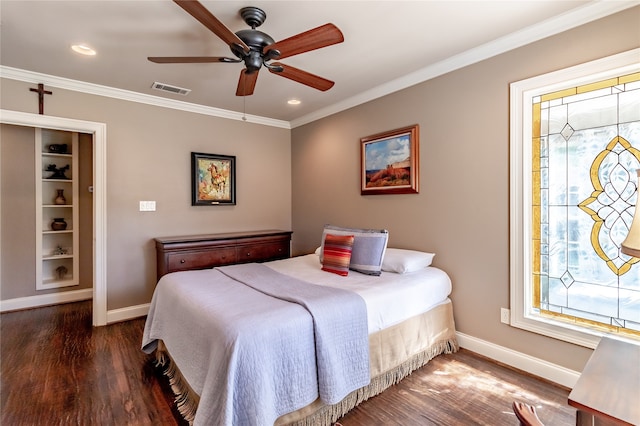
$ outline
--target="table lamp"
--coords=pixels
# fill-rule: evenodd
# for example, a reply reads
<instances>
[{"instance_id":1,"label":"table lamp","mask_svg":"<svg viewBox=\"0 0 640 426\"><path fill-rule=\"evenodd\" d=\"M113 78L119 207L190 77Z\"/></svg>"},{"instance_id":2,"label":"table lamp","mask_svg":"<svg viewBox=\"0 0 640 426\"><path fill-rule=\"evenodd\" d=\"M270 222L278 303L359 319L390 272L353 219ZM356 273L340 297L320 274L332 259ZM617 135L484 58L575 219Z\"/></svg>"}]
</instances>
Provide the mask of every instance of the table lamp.
<instances>
[{"instance_id":1,"label":"table lamp","mask_svg":"<svg viewBox=\"0 0 640 426\"><path fill-rule=\"evenodd\" d=\"M640 258L640 192L637 197L635 213L628 235L621 245L621 252L633 257ZM638 183L640 186L640 169L637 170L638 178Z\"/></svg>"}]
</instances>

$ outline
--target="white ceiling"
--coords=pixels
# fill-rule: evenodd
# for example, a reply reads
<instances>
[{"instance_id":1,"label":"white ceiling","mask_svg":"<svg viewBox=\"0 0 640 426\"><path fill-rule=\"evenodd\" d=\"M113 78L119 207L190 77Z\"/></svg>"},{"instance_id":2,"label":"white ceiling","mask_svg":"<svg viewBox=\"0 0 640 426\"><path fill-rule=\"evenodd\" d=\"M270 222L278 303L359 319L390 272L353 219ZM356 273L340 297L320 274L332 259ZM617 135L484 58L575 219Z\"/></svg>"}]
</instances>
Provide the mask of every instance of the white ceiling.
<instances>
[{"instance_id":1,"label":"white ceiling","mask_svg":"<svg viewBox=\"0 0 640 426\"><path fill-rule=\"evenodd\" d=\"M0 0L0 62L4 76L18 69L58 77L226 110L282 121L294 126L358 104L474 62L638 4L638 1L436 1L219 1L203 0L203 5L234 32L247 27L237 12L243 6L258 6L267 13L266 22L259 28L277 41L329 22L339 27L344 35L344 43L286 58L282 62L335 81L335 86L327 92L321 92L262 70L253 95L245 98L234 96L242 63L181 64L157 64L147 61L147 56L232 56L227 45L172 1L133 0L123 1L28 1ZM150 89L155 81L193 90L187 97ZM99 52L93 57L84 57L72 52L69 45L85 42ZM301 100L301 105L291 106L286 103L291 97Z\"/></svg>"}]
</instances>

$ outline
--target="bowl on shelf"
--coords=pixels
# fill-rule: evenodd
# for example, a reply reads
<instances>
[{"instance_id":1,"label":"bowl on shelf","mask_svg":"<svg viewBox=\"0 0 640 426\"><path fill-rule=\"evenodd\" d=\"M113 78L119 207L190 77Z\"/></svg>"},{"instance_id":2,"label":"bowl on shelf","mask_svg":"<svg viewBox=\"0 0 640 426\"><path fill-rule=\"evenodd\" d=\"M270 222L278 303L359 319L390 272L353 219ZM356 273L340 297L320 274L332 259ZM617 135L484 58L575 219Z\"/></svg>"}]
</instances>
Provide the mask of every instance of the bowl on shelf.
<instances>
[{"instance_id":1,"label":"bowl on shelf","mask_svg":"<svg viewBox=\"0 0 640 426\"><path fill-rule=\"evenodd\" d=\"M61 231L66 229L67 227L67 223L64 218L54 218L51 224L51 229L55 231Z\"/></svg>"}]
</instances>

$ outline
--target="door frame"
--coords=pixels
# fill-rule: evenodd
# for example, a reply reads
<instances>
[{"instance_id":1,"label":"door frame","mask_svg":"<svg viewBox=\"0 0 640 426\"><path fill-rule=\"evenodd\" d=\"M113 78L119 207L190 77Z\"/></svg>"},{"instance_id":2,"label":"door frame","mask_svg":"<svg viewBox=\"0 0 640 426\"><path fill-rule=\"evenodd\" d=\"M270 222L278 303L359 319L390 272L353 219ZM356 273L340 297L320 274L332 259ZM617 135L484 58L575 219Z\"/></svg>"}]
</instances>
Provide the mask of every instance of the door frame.
<instances>
[{"instance_id":1,"label":"door frame","mask_svg":"<svg viewBox=\"0 0 640 426\"><path fill-rule=\"evenodd\" d=\"M102 326L107 324L107 279L106 256L107 252L106 211L107 198L106 193L106 124L102 123L36 114L0 109L0 123L30 127L36 127L93 134L93 213L94 217L93 224L93 310L93 326Z\"/></svg>"}]
</instances>

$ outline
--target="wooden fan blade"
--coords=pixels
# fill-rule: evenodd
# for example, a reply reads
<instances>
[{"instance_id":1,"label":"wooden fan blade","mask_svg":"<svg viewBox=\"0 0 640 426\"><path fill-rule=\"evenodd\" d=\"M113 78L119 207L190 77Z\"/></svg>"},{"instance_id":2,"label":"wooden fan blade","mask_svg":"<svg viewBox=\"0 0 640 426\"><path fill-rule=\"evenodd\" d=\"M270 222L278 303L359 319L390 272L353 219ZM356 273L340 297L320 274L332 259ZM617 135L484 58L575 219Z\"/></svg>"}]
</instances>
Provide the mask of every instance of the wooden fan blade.
<instances>
[{"instance_id":1,"label":"wooden fan blade","mask_svg":"<svg viewBox=\"0 0 640 426\"><path fill-rule=\"evenodd\" d=\"M322 77L310 73L297 68L279 63L272 63L271 65L275 67L282 67L282 71L278 71L273 69L268 69L273 73L297 82L322 91L329 90L335 83Z\"/></svg>"},{"instance_id":2,"label":"wooden fan blade","mask_svg":"<svg viewBox=\"0 0 640 426\"><path fill-rule=\"evenodd\" d=\"M230 46L236 45L241 47L241 48L245 53L249 53L249 47L235 34L230 30L210 12L199 2L195 0L172 0L221 39Z\"/></svg>"},{"instance_id":3,"label":"wooden fan blade","mask_svg":"<svg viewBox=\"0 0 640 426\"><path fill-rule=\"evenodd\" d=\"M246 74L246 68L241 71L236 93L236 96L248 96L253 94L256 83L258 76L258 70L250 74Z\"/></svg>"},{"instance_id":4,"label":"wooden fan blade","mask_svg":"<svg viewBox=\"0 0 640 426\"><path fill-rule=\"evenodd\" d=\"M343 42L344 38L342 32L334 25L330 23L324 25L307 31L267 46L264 48L265 54L271 50L277 50L281 53L276 59L281 59L309 51L321 48Z\"/></svg>"},{"instance_id":5,"label":"wooden fan blade","mask_svg":"<svg viewBox=\"0 0 640 426\"><path fill-rule=\"evenodd\" d=\"M224 57L148 57L147 59L152 62L157 63L163 64L170 63L196 63L231 62L239 62L241 60Z\"/></svg>"}]
</instances>

